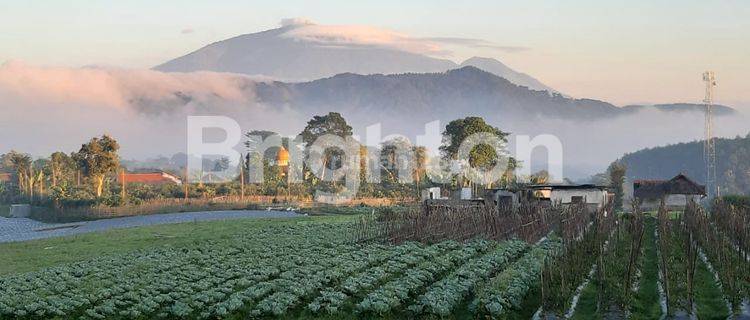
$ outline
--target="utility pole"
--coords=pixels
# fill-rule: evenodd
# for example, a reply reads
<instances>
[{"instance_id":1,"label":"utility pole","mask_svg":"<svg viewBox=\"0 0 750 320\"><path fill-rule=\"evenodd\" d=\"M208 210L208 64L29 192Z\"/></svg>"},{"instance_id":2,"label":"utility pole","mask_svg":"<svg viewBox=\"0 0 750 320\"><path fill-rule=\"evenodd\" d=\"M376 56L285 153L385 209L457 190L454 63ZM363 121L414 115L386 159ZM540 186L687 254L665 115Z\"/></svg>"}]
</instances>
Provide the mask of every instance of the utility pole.
<instances>
[{"instance_id":1,"label":"utility pole","mask_svg":"<svg viewBox=\"0 0 750 320\"><path fill-rule=\"evenodd\" d=\"M241 197L241 201L244 201L245 191L245 179L244 172L245 170L244 157L241 153L240 158L239 164L240 170L240 185L241 189L240 191Z\"/></svg>"},{"instance_id":2,"label":"utility pole","mask_svg":"<svg viewBox=\"0 0 750 320\"><path fill-rule=\"evenodd\" d=\"M184 188L184 199L187 203L188 199L189 191L189 184L188 167L186 163L184 171L185 178L183 182Z\"/></svg>"},{"instance_id":3,"label":"utility pole","mask_svg":"<svg viewBox=\"0 0 750 320\"><path fill-rule=\"evenodd\" d=\"M713 130L713 111L714 89L716 86L716 79L713 71L707 71L703 73L703 80L706 84L704 101L705 107L705 131L704 154L704 159L706 166L706 191L709 198L711 198L718 195L718 188L716 178L716 157L715 142Z\"/></svg>"}]
</instances>

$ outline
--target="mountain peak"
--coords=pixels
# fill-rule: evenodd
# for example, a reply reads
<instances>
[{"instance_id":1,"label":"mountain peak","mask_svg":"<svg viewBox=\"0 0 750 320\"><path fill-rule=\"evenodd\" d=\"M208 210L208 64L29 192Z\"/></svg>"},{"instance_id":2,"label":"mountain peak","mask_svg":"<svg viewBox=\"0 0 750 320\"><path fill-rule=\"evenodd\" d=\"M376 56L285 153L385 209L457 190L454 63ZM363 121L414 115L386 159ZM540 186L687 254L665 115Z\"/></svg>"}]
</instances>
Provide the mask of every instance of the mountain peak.
<instances>
[{"instance_id":1,"label":"mountain peak","mask_svg":"<svg viewBox=\"0 0 750 320\"><path fill-rule=\"evenodd\" d=\"M557 93L557 91L544 84L538 80L524 73L517 72L496 59L484 57L479 57L475 56L464 61L460 66L473 66L504 78L513 83L518 85L527 87L530 89L538 91L548 91L552 93Z\"/></svg>"},{"instance_id":2,"label":"mountain peak","mask_svg":"<svg viewBox=\"0 0 750 320\"><path fill-rule=\"evenodd\" d=\"M507 66L497 59L485 57L474 56L472 57L467 59L461 64L464 65L470 65L474 63L484 63L502 65L502 66L507 68Z\"/></svg>"},{"instance_id":3,"label":"mountain peak","mask_svg":"<svg viewBox=\"0 0 750 320\"><path fill-rule=\"evenodd\" d=\"M296 27L310 25L315 25L316 23L309 19L300 17L296 17L292 18L287 18L281 19L280 23L279 23L281 27Z\"/></svg>"}]
</instances>

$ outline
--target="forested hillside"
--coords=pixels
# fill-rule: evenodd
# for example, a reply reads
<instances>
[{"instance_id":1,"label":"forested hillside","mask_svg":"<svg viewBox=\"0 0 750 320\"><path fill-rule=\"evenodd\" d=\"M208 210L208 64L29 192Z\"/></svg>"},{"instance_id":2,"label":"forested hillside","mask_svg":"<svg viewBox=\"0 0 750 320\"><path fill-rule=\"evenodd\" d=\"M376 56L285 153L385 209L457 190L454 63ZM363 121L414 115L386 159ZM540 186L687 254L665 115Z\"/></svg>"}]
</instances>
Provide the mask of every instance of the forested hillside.
<instances>
[{"instance_id":1,"label":"forested hillside","mask_svg":"<svg viewBox=\"0 0 750 320\"><path fill-rule=\"evenodd\" d=\"M661 147L646 149L625 155L621 160L627 165L629 180L638 179L668 179L679 173L685 173L700 183L705 183L705 163L703 157L703 140L687 143L682 143ZM717 165L717 178L723 194L750 194L750 133L745 138L739 137L732 139L720 139L716 140Z\"/></svg>"}]
</instances>

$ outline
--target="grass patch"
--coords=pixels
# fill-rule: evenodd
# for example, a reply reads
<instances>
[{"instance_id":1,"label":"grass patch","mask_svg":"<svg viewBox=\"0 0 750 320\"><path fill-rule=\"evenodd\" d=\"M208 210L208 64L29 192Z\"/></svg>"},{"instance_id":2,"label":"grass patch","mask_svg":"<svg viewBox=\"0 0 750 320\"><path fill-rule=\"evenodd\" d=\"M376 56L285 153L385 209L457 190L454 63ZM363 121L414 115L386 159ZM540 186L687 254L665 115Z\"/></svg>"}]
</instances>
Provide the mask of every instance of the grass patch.
<instances>
[{"instance_id":1,"label":"grass patch","mask_svg":"<svg viewBox=\"0 0 750 320\"><path fill-rule=\"evenodd\" d=\"M3 261L0 265L0 275L35 271L46 267L89 259L104 255L122 253L158 246L182 246L199 243L206 241L226 239L270 225L346 221L352 218L345 216L329 216L331 217L297 218L243 219L235 220L184 223L111 230L63 237L21 242L0 244L0 255Z\"/></svg>"},{"instance_id":2,"label":"grass patch","mask_svg":"<svg viewBox=\"0 0 750 320\"><path fill-rule=\"evenodd\" d=\"M380 213L388 211L395 212L408 209L410 207L401 205L387 206L370 206L366 205L344 206L325 205L323 206L316 206L300 208L298 212L310 215L350 215L365 214Z\"/></svg>"},{"instance_id":3,"label":"grass patch","mask_svg":"<svg viewBox=\"0 0 750 320\"><path fill-rule=\"evenodd\" d=\"M639 289L634 298L631 307L632 314L631 319L659 319L662 314L660 303L660 296L658 291L659 271L658 269L659 263L656 250L657 250L656 238L654 234L656 222L654 218L648 217L645 222L646 224L644 234L644 253L643 262L641 270L641 278L639 284Z\"/></svg>"},{"instance_id":4,"label":"grass patch","mask_svg":"<svg viewBox=\"0 0 750 320\"><path fill-rule=\"evenodd\" d=\"M570 318L574 320L578 320L601 319L602 315L598 311L597 305L598 293L598 287L595 282L596 281L591 281L586 285L582 291L577 304L574 315Z\"/></svg>"},{"instance_id":5,"label":"grass patch","mask_svg":"<svg viewBox=\"0 0 750 320\"><path fill-rule=\"evenodd\" d=\"M696 270L694 281L695 285L695 301L697 309L697 315L698 319L727 319L730 313L723 298L723 293L715 280L714 276L703 262L699 260Z\"/></svg>"}]
</instances>

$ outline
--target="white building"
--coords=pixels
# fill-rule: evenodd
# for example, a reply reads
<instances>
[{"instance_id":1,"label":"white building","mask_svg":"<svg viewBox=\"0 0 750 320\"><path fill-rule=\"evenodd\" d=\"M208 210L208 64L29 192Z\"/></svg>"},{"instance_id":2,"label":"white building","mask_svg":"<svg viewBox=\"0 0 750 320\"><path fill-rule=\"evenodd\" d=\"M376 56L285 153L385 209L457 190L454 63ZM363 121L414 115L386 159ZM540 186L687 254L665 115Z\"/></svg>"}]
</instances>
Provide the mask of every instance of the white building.
<instances>
[{"instance_id":1,"label":"white building","mask_svg":"<svg viewBox=\"0 0 750 320\"><path fill-rule=\"evenodd\" d=\"M605 207L609 201L614 200L614 195L608 191L606 187L588 184L580 185L554 184L546 184L542 185L530 185L518 190L496 189L492 189L488 190L488 197L492 198L497 205L516 205L522 201L542 201L551 204L558 204L567 205L581 203L585 203L590 210L599 210Z\"/></svg>"},{"instance_id":2,"label":"white building","mask_svg":"<svg viewBox=\"0 0 750 320\"><path fill-rule=\"evenodd\" d=\"M526 198L534 198L538 200L547 201L551 203L557 203L565 205L585 203L590 210L599 210L605 207L613 198L613 194L608 191L606 187L589 184L576 185L558 184L549 184L545 185L535 185L529 186L526 190Z\"/></svg>"}]
</instances>

